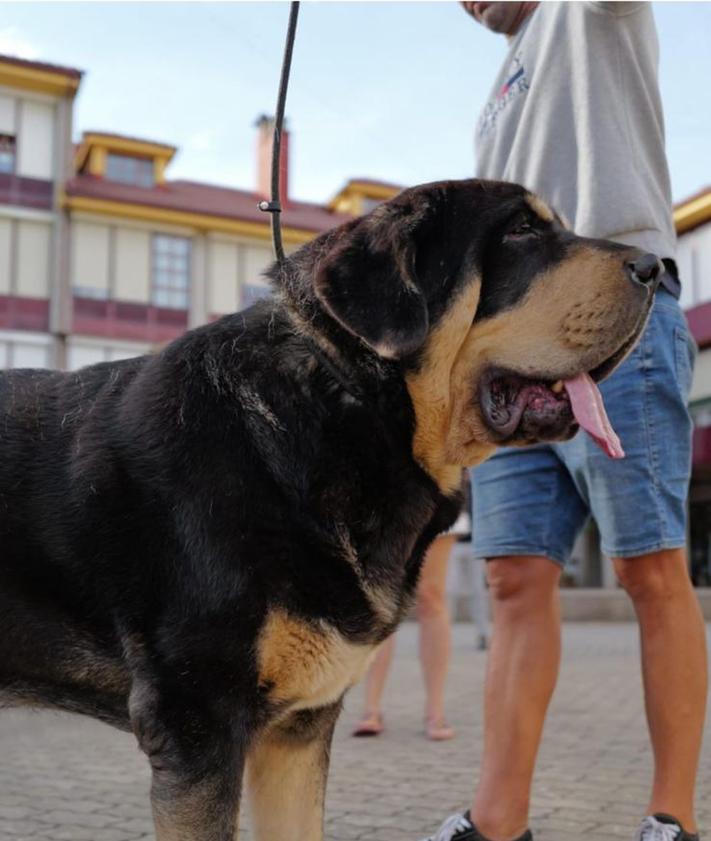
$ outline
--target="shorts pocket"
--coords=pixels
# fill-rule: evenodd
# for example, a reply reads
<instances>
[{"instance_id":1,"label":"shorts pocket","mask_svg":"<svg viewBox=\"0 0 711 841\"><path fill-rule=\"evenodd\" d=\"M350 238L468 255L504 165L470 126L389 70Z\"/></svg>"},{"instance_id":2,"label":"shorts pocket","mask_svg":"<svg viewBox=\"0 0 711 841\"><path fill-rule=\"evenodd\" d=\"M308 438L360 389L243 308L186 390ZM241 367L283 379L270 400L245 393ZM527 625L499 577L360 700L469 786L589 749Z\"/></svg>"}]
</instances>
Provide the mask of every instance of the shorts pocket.
<instances>
[{"instance_id":1,"label":"shorts pocket","mask_svg":"<svg viewBox=\"0 0 711 841\"><path fill-rule=\"evenodd\" d=\"M695 360L697 353L697 347L693 338L690 334L686 326L676 326L674 329L674 339L675 363L677 378L685 398L688 398L691 387Z\"/></svg>"}]
</instances>

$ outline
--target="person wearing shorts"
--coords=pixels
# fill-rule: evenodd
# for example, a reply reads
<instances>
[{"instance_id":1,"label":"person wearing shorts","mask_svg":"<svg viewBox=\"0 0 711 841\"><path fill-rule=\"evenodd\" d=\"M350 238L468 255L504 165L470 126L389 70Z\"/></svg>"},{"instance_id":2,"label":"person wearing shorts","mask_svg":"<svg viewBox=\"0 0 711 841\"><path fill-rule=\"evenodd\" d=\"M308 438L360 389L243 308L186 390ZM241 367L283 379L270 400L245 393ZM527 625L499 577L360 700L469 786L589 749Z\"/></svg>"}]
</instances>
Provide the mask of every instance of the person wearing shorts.
<instances>
[{"instance_id":1,"label":"person wearing shorts","mask_svg":"<svg viewBox=\"0 0 711 841\"><path fill-rule=\"evenodd\" d=\"M694 807L694 791L705 716L707 669L705 626L689 577L686 550L686 505L691 463L691 422L687 408L695 348L679 305L669 175L664 149L664 125L657 78L658 44L651 8L648 3L474 3L463 4L479 23L508 37L510 49L477 125L478 176L520 182L558 210L578 234L632 244L663 257L666 269L645 334L633 352L601 387L607 412L627 454L623 460L609 459L583 431L567 443L503 450L472 471L474 555L487 559L487 578L493 606L493 633L485 691L485 725L481 773L470 810L446 819L430 841L530 841L529 806L534 769L547 710L557 680L561 650L559 580L579 532L590 514L597 521L603 552L612 559L617 578L632 600L639 623L645 703L654 757L654 778L649 802L641 802L636 841L693 841L698 838Z\"/></svg>"}]
</instances>

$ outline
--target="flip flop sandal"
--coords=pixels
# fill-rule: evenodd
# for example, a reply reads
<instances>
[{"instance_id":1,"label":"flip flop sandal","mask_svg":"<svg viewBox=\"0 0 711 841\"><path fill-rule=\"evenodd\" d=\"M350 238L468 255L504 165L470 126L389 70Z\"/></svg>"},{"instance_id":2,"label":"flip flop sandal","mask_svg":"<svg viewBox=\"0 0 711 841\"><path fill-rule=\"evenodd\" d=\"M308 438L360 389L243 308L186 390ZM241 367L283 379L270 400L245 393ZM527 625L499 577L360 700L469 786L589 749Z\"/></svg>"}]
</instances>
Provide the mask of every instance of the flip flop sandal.
<instances>
[{"instance_id":1,"label":"flip flop sandal","mask_svg":"<svg viewBox=\"0 0 711 841\"><path fill-rule=\"evenodd\" d=\"M374 737L380 735L384 729L383 715L379 713L365 715L352 731L352 736L357 737Z\"/></svg>"},{"instance_id":2,"label":"flip flop sandal","mask_svg":"<svg viewBox=\"0 0 711 841\"><path fill-rule=\"evenodd\" d=\"M425 733L428 739L434 741L446 741L455 737L455 730L443 720L426 720Z\"/></svg>"}]
</instances>

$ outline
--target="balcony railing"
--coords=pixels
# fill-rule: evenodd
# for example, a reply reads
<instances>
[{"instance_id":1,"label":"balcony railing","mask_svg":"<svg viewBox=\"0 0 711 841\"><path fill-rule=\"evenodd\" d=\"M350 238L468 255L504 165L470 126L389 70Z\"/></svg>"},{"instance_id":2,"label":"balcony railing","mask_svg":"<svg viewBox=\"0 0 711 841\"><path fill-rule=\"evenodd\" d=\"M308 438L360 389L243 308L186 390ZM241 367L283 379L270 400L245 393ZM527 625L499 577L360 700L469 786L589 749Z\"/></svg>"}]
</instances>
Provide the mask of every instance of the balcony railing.
<instances>
[{"instance_id":1,"label":"balcony railing","mask_svg":"<svg viewBox=\"0 0 711 841\"><path fill-rule=\"evenodd\" d=\"M74 296L73 301L73 333L94 336L133 340L150 343L160 343L168 341L182 334L188 327L188 311L158 307L149 304L112 300L103 300Z\"/></svg>"}]
</instances>

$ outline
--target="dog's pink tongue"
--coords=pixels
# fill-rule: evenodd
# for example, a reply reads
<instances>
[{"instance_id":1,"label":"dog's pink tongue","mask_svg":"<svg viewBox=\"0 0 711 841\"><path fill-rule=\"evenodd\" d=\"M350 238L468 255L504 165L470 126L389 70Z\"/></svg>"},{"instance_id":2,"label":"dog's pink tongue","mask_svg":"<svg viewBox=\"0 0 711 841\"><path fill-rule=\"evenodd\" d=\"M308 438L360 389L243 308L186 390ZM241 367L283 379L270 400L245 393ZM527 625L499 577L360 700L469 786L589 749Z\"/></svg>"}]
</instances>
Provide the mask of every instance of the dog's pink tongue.
<instances>
[{"instance_id":1,"label":"dog's pink tongue","mask_svg":"<svg viewBox=\"0 0 711 841\"><path fill-rule=\"evenodd\" d=\"M569 396L573 413L578 423L593 439L610 458L623 458L625 454L622 448L621 443L610 422L606 413L601 393L593 380L586 372L572 379L565 381L564 385Z\"/></svg>"}]
</instances>

